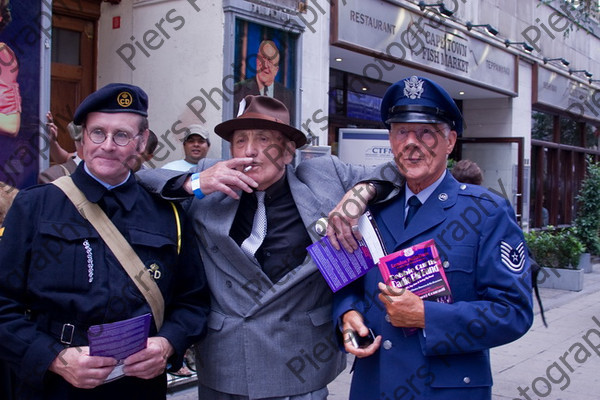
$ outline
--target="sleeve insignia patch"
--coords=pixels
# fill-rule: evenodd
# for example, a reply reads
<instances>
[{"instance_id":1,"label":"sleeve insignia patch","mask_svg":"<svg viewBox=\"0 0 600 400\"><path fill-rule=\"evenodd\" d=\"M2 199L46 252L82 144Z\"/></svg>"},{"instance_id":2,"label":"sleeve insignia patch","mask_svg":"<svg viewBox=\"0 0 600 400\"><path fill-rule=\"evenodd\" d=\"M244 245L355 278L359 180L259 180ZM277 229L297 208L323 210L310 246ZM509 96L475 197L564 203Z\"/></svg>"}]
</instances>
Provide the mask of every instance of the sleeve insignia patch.
<instances>
[{"instance_id":1,"label":"sleeve insignia patch","mask_svg":"<svg viewBox=\"0 0 600 400\"><path fill-rule=\"evenodd\" d=\"M524 266L525 262L525 248L524 243L522 240L514 249L511 245L504 241L501 241L500 246L501 260L504 265L508 267L511 271L516 272L521 272Z\"/></svg>"}]
</instances>

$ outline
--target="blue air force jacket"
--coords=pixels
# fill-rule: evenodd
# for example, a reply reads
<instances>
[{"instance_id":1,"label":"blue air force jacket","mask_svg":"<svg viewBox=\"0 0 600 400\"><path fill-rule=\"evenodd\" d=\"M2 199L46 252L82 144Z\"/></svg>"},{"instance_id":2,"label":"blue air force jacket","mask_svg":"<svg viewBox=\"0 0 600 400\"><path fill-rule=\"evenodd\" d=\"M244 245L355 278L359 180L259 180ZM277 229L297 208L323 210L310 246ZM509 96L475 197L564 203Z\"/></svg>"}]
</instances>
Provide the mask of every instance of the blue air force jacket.
<instances>
[{"instance_id":1,"label":"blue air force jacket","mask_svg":"<svg viewBox=\"0 0 600 400\"><path fill-rule=\"evenodd\" d=\"M425 328L410 336L405 336L402 329L391 325L386 318L385 308L379 300L377 284L384 280L376 267L361 278L335 295L334 317L339 318L351 308L361 312L367 325L383 338L381 347L372 356L356 360L350 398L356 400L395 399L490 399L492 380L488 349L516 340L528 330L532 323L531 278L522 230L516 223L514 212L508 201L478 186L460 184L448 172L440 185L417 212L406 230L404 228L404 198L403 193L382 204L372 206L372 210L388 252L394 252L430 239L434 239L453 295L453 304L445 304L425 300Z\"/></svg>"}]
</instances>

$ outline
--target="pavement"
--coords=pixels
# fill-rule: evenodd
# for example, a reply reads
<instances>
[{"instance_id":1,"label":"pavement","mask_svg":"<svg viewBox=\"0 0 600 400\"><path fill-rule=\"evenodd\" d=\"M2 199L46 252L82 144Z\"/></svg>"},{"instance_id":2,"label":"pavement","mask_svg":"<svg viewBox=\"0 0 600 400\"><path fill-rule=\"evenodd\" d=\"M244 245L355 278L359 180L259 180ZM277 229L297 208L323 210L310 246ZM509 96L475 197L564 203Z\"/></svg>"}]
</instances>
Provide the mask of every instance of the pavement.
<instances>
[{"instance_id":1,"label":"pavement","mask_svg":"<svg viewBox=\"0 0 600 400\"><path fill-rule=\"evenodd\" d=\"M539 288L541 295L548 327L544 327L536 303L534 323L530 330L519 340L491 350L492 369L494 382L492 400L510 399L515 400L596 400L600 399L600 326L600 264L595 264L591 273L585 274L583 291L577 292L554 289ZM349 371L353 359L349 359L347 368L329 386L329 400L348 399L351 377ZM183 385L175 389L174 393L168 395L168 400L198 400L195 385Z\"/></svg>"}]
</instances>

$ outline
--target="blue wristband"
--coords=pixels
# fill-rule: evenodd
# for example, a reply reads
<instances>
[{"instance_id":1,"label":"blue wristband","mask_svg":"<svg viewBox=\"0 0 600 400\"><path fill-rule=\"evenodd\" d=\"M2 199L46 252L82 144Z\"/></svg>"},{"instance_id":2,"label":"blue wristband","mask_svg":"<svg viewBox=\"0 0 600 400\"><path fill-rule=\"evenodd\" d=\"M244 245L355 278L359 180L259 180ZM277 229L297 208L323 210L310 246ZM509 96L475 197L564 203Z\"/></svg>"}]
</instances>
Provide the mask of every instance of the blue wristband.
<instances>
[{"instance_id":1,"label":"blue wristband","mask_svg":"<svg viewBox=\"0 0 600 400\"><path fill-rule=\"evenodd\" d=\"M197 199L201 199L206 196L205 195L201 190L200 188L199 173L195 173L191 175L191 185L194 195Z\"/></svg>"}]
</instances>

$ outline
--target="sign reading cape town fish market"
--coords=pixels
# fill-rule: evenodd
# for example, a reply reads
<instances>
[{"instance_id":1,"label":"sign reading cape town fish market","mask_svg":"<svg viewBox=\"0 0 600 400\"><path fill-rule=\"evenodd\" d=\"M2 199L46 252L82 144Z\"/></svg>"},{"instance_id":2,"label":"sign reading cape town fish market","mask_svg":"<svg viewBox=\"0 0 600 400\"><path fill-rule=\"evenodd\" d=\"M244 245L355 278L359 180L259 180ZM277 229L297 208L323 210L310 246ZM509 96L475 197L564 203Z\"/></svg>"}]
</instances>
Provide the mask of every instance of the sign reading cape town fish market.
<instances>
[{"instance_id":1,"label":"sign reading cape town fish market","mask_svg":"<svg viewBox=\"0 0 600 400\"><path fill-rule=\"evenodd\" d=\"M600 91L580 82L543 67L539 66L534 68L534 74L537 70L537 88L534 88L533 95L534 93L533 103L549 106L567 111L578 116L593 120L600 121Z\"/></svg>"},{"instance_id":2,"label":"sign reading cape town fish market","mask_svg":"<svg viewBox=\"0 0 600 400\"><path fill-rule=\"evenodd\" d=\"M388 59L453 76L460 79L495 91L513 96L517 95L516 83L517 73L517 57L504 49L473 37L463 31L444 25L442 15L428 10L425 15L413 12L396 4L379 0L345 0L336 4L333 16L335 29L333 43L371 53L377 58ZM370 78L378 79L376 68L372 66L366 66L363 75ZM380 68L389 70L389 64Z\"/></svg>"}]
</instances>

